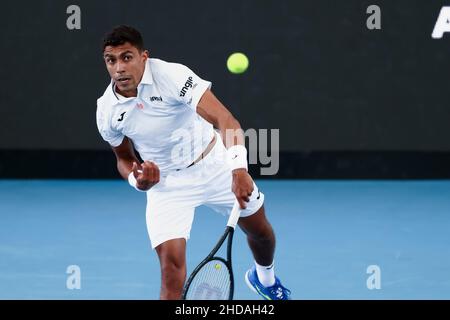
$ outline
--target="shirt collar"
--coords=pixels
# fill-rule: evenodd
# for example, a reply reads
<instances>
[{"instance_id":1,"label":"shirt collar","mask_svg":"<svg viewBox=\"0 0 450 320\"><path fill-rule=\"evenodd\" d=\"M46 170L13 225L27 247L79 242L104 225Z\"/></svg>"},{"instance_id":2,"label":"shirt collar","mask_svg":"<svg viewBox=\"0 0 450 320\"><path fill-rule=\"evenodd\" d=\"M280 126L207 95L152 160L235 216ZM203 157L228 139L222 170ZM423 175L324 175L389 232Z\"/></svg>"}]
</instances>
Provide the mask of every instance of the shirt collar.
<instances>
[{"instance_id":1,"label":"shirt collar","mask_svg":"<svg viewBox=\"0 0 450 320\"><path fill-rule=\"evenodd\" d=\"M152 71L151 73L150 63L150 59L147 59L145 66L144 73L142 78L140 84L146 84L150 85L153 84Z\"/></svg>"}]
</instances>

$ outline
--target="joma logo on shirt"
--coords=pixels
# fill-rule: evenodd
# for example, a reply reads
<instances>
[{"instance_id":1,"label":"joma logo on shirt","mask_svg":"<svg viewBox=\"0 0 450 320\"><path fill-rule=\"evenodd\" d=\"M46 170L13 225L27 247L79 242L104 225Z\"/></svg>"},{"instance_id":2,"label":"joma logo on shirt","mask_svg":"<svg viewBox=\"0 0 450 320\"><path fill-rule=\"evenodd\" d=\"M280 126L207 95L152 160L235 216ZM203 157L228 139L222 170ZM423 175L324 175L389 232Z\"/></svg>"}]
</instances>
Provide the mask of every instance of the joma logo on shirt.
<instances>
[{"instance_id":1,"label":"joma logo on shirt","mask_svg":"<svg viewBox=\"0 0 450 320\"><path fill-rule=\"evenodd\" d=\"M181 88L180 97L184 97L186 93L189 88L193 87L193 81L192 77L189 77L186 82L182 89Z\"/></svg>"},{"instance_id":2,"label":"joma logo on shirt","mask_svg":"<svg viewBox=\"0 0 450 320\"><path fill-rule=\"evenodd\" d=\"M116 120L120 122L121 121L123 121L125 113L126 113L126 111L122 113L121 113L119 118Z\"/></svg>"},{"instance_id":3,"label":"joma logo on shirt","mask_svg":"<svg viewBox=\"0 0 450 320\"><path fill-rule=\"evenodd\" d=\"M151 102L156 101L160 101L161 102L163 100L162 97L158 96L160 97L155 96L151 96L153 97L150 97L150 101L153 101Z\"/></svg>"}]
</instances>

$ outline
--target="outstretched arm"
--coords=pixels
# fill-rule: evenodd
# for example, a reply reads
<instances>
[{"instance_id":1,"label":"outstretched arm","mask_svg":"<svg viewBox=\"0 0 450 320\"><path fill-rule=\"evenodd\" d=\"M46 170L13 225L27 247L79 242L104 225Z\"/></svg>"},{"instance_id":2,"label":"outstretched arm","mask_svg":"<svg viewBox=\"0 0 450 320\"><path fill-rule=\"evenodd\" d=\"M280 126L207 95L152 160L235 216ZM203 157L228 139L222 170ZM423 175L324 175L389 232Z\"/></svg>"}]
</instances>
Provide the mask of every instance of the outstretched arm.
<instances>
[{"instance_id":1,"label":"outstretched arm","mask_svg":"<svg viewBox=\"0 0 450 320\"><path fill-rule=\"evenodd\" d=\"M232 190L235 194L241 208L245 208L246 206L245 202L249 202L249 198L254 189L253 185L253 181L247 171L246 154L233 155L234 150L235 151L243 150L245 144L243 132L239 123L230 112L215 96L210 90L206 90L199 102L197 106L197 113L220 130L221 135L226 147L231 152L226 156L232 159L236 156L244 157L245 164L237 168L233 168L232 172L233 176Z\"/></svg>"}]
</instances>

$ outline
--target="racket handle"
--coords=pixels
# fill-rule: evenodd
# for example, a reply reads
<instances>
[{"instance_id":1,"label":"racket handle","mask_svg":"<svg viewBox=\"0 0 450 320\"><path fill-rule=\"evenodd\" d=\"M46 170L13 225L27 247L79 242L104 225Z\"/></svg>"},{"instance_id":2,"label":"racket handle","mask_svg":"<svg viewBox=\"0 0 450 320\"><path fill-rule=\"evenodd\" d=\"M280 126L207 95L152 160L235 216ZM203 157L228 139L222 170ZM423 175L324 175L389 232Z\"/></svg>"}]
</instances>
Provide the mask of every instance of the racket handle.
<instances>
[{"instance_id":1,"label":"racket handle","mask_svg":"<svg viewBox=\"0 0 450 320\"><path fill-rule=\"evenodd\" d=\"M240 216L241 209L240 208L238 201L236 200L234 204L228 220L227 225L228 226L233 228L233 229L235 228L237 223Z\"/></svg>"}]
</instances>

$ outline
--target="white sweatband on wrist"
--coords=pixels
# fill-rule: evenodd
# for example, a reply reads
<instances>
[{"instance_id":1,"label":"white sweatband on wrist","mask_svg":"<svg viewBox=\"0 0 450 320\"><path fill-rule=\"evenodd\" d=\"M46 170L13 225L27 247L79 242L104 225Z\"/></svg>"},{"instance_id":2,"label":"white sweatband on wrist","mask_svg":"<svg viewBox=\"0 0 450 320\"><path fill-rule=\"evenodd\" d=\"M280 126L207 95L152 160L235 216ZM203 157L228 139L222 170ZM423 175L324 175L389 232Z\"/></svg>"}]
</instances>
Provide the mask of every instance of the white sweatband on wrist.
<instances>
[{"instance_id":1,"label":"white sweatband on wrist","mask_svg":"<svg viewBox=\"0 0 450 320\"><path fill-rule=\"evenodd\" d=\"M247 170L248 170L247 157L247 149L242 145L234 145L227 149L227 161L232 170L243 168Z\"/></svg>"},{"instance_id":2,"label":"white sweatband on wrist","mask_svg":"<svg viewBox=\"0 0 450 320\"><path fill-rule=\"evenodd\" d=\"M141 192L147 192L144 190L140 190L142 189L137 188L137 181L135 177L134 178L134 174L132 170L128 176L128 183L138 191Z\"/></svg>"}]
</instances>

